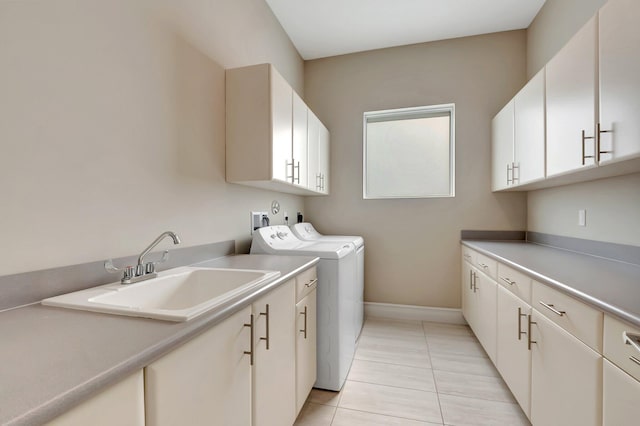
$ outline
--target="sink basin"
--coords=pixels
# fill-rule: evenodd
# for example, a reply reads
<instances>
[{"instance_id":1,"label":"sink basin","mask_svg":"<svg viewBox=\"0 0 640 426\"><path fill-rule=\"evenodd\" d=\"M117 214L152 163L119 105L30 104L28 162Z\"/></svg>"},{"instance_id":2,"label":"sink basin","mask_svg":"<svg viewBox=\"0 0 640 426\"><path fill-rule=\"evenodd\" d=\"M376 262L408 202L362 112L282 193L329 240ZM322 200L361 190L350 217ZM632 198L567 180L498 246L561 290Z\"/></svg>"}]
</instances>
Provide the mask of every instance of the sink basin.
<instances>
[{"instance_id":1,"label":"sink basin","mask_svg":"<svg viewBox=\"0 0 640 426\"><path fill-rule=\"evenodd\" d=\"M271 271L182 267L158 273L158 277L134 284L124 285L118 282L62 295L43 300L42 305L54 306L98 312L175 321L187 321L243 294L280 275L279 271Z\"/></svg>"}]
</instances>

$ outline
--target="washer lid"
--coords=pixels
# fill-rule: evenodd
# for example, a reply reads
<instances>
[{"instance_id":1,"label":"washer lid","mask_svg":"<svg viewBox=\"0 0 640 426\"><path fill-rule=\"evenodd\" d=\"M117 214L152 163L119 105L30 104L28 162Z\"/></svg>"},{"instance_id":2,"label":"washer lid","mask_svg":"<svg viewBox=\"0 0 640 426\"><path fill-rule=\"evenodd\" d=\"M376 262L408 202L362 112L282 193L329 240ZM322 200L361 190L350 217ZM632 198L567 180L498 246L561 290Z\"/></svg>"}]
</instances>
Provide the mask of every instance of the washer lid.
<instances>
[{"instance_id":1,"label":"washer lid","mask_svg":"<svg viewBox=\"0 0 640 426\"><path fill-rule=\"evenodd\" d=\"M354 248L353 244L343 241L302 241L294 236L289 227L280 225L260 228L255 231L251 248L251 253L299 255L316 256L327 259L336 259L341 258L353 252Z\"/></svg>"},{"instance_id":2,"label":"washer lid","mask_svg":"<svg viewBox=\"0 0 640 426\"><path fill-rule=\"evenodd\" d=\"M364 245L364 239L360 236L325 235L321 234L315 229L311 223L307 222L302 222L290 226L291 230L300 240L309 241L319 241L352 242L357 249Z\"/></svg>"}]
</instances>

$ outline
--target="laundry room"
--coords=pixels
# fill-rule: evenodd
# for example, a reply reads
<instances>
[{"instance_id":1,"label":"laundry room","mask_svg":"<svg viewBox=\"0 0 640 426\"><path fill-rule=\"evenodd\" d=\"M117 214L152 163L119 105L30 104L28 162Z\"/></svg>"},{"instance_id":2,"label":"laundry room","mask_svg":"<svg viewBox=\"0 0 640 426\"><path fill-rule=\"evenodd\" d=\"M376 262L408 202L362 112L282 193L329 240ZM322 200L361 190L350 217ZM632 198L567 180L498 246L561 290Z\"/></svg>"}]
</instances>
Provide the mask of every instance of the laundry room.
<instances>
[{"instance_id":1,"label":"laundry room","mask_svg":"<svg viewBox=\"0 0 640 426\"><path fill-rule=\"evenodd\" d=\"M475 425L633 425L640 392L640 113L639 6L636 0L419 1L165 0L0 0L0 229L0 425L236 425L240 426Z\"/></svg>"}]
</instances>

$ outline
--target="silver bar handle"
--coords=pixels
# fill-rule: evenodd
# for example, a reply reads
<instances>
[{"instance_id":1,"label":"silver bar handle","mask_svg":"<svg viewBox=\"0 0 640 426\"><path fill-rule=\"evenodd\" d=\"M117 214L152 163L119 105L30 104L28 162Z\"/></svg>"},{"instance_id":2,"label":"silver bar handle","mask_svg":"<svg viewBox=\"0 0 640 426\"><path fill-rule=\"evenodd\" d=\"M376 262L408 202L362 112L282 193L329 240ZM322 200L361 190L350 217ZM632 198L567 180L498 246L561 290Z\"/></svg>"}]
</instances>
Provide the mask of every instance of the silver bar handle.
<instances>
[{"instance_id":1,"label":"silver bar handle","mask_svg":"<svg viewBox=\"0 0 640 426\"><path fill-rule=\"evenodd\" d=\"M506 277L500 277L500 279L510 285L512 285L516 284L516 281L513 281Z\"/></svg>"},{"instance_id":2,"label":"silver bar handle","mask_svg":"<svg viewBox=\"0 0 640 426\"><path fill-rule=\"evenodd\" d=\"M265 312L261 312L260 315L266 317L266 330L265 337L260 337L260 340L262 340L266 341L266 350L269 350L270 348L270 308L269 304L266 304Z\"/></svg>"},{"instance_id":3,"label":"silver bar handle","mask_svg":"<svg viewBox=\"0 0 640 426\"><path fill-rule=\"evenodd\" d=\"M624 330L622 334L623 340L623 342L627 345L631 345L636 351L640 352L640 335L632 334L625 331Z\"/></svg>"},{"instance_id":4,"label":"silver bar handle","mask_svg":"<svg viewBox=\"0 0 640 426\"><path fill-rule=\"evenodd\" d=\"M474 270L473 275L473 289L474 293L476 292L478 288L477 285L477 275Z\"/></svg>"},{"instance_id":5,"label":"silver bar handle","mask_svg":"<svg viewBox=\"0 0 640 426\"><path fill-rule=\"evenodd\" d=\"M542 301L539 301L540 304L554 313L559 316L564 316L566 313L566 311L561 311L555 308L553 304L548 304Z\"/></svg>"},{"instance_id":6,"label":"silver bar handle","mask_svg":"<svg viewBox=\"0 0 640 426\"><path fill-rule=\"evenodd\" d=\"M507 181L507 185L512 184L513 184L513 177L511 179L509 177L509 172L511 172L513 176L513 168L508 163L507 166L507 175L506 173Z\"/></svg>"},{"instance_id":7,"label":"silver bar handle","mask_svg":"<svg viewBox=\"0 0 640 426\"><path fill-rule=\"evenodd\" d=\"M296 159L292 158L290 163L288 160L285 160L285 173L286 177L284 178L288 181L291 180L291 183L295 183L295 160ZM289 175L289 167L291 167L291 175Z\"/></svg>"},{"instance_id":8,"label":"silver bar handle","mask_svg":"<svg viewBox=\"0 0 640 426\"><path fill-rule=\"evenodd\" d=\"M600 162L600 155L603 154L613 154L613 150L606 151L602 151L600 148L601 146L600 141L601 143L601 137L602 133L613 133L613 130L602 130L601 128L601 124L597 122L596 129L597 141L596 158L597 162Z\"/></svg>"},{"instance_id":9,"label":"silver bar handle","mask_svg":"<svg viewBox=\"0 0 640 426\"><path fill-rule=\"evenodd\" d=\"M311 287L318 282L318 279L316 278L309 281L309 282L304 284L307 288Z\"/></svg>"},{"instance_id":10,"label":"silver bar handle","mask_svg":"<svg viewBox=\"0 0 640 426\"><path fill-rule=\"evenodd\" d=\"M470 286L470 290L473 290L473 276L474 274L472 270L470 270L470 280L469 278Z\"/></svg>"},{"instance_id":11,"label":"silver bar handle","mask_svg":"<svg viewBox=\"0 0 640 426\"><path fill-rule=\"evenodd\" d=\"M254 316L252 313L250 316L250 322L244 324L245 327L249 327L250 331L250 350L248 351L244 351L244 354L250 356L250 365L253 366L254 362Z\"/></svg>"},{"instance_id":12,"label":"silver bar handle","mask_svg":"<svg viewBox=\"0 0 640 426\"><path fill-rule=\"evenodd\" d=\"M582 130L582 137L581 135L582 143L582 165L583 165L587 164L586 163L585 159L590 158L595 160L595 155L587 156L586 155L585 148L585 144L587 139L594 139L594 141L597 145L597 137L595 136L586 136L586 134L585 130ZM597 147L595 147L595 150L597 150Z\"/></svg>"},{"instance_id":13,"label":"silver bar handle","mask_svg":"<svg viewBox=\"0 0 640 426\"><path fill-rule=\"evenodd\" d=\"M531 320L532 316L533 315L527 315L528 319L528 325L527 329L528 339L528 350L531 351L532 344L537 344L537 341L532 340L531 337L532 325L536 324L538 323Z\"/></svg>"},{"instance_id":14,"label":"silver bar handle","mask_svg":"<svg viewBox=\"0 0 640 426\"><path fill-rule=\"evenodd\" d=\"M520 307L518 307L518 340L521 340L523 334L525 335L528 333L522 331L521 321L522 317L526 317L528 315L522 313L522 308Z\"/></svg>"},{"instance_id":15,"label":"silver bar handle","mask_svg":"<svg viewBox=\"0 0 640 426\"><path fill-rule=\"evenodd\" d=\"M296 164L293 168L294 173L297 168L297 177L293 178L293 183L300 183L300 161L297 161L297 166Z\"/></svg>"},{"instance_id":16,"label":"silver bar handle","mask_svg":"<svg viewBox=\"0 0 640 426\"><path fill-rule=\"evenodd\" d=\"M304 327L302 330L298 330L304 334L304 339L307 339L307 332L308 326L307 328L308 322L307 324L308 313L308 309L306 305L305 304L304 311L299 313L304 316Z\"/></svg>"},{"instance_id":17,"label":"silver bar handle","mask_svg":"<svg viewBox=\"0 0 640 426\"><path fill-rule=\"evenodd\" d=\"M512 163L512 184L519 183L520 175L520 164ZM518 176L516 177L515 171L518 170Z\"/></svg>"}]
</instances>

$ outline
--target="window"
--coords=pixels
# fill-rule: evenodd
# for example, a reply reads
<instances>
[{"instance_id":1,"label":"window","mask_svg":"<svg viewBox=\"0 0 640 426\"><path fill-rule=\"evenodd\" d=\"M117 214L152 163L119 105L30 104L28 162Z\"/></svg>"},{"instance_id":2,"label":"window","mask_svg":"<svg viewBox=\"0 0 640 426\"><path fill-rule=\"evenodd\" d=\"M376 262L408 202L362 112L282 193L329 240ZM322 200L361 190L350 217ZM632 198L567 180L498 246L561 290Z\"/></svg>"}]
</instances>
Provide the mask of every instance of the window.
<instances>
[{"instance_id":1,"label":"window","mask_svg":"<svg viewBox=\"0 0 640 426\"><path fill-rule=\"evenodd\" d=\"M363 198L370 199L451 197L455 196L455 157L454 152L455 104L428 106L369 112L364 112L363 169Z\"/></svg>"}]
</instances>

